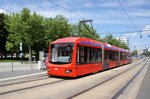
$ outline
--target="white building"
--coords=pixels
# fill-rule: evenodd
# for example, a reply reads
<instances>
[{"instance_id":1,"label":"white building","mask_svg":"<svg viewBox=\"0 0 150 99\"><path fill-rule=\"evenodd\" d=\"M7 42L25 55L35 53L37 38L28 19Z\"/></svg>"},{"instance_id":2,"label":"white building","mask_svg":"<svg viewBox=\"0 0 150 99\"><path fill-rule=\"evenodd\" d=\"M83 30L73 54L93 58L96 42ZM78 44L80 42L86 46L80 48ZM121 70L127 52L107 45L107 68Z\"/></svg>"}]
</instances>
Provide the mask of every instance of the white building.
<instances>
[{"instance_id":1,"label":"white building","mask_svg":"<svg viewBox=\"0 0 150 99\"><path fill-rule=\"evenodd\" d=\"M141 50L138 50L138 54L136 55L140 55L145 51Z\"/></svg>"},{"instance_id":2,"label":"white building","mask_svg":"<svg viewBox=\"0 0 150 99\"><path fill-rule=\"evenodd\" d=\"M128 47L129 43L129 38L127 37L120 37L115 39L120 40L121 40L121 42L125 43Z\"/></svg>"},{"instance_id":3,"label":"white building","mask_svg":"<svg viewBox=\"0 0 150 99\"><path fill-rule=\"evenodd\" d=\"M150 51L150 48L148 48L148 51Z\"/></svg>"}]
</instances>

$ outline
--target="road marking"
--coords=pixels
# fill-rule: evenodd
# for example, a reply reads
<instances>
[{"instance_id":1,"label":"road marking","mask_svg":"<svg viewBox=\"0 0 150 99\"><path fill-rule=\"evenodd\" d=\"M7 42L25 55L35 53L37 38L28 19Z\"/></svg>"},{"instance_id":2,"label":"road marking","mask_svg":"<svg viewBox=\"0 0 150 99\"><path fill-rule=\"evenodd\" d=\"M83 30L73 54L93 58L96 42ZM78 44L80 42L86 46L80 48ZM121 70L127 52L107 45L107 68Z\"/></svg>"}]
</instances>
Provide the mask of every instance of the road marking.
<instances>
[{"instance_id":1,"label":"road marking","mask_svg":"<svg viewBox=\"0 0 150 99\"><path fill-rule=\"evenodd\" d=\"M1 81L13 80L14 79L27 77L32 76L43 74L46 74L48 72L39 72L41 73L37 73L25 75L20 76L12 77L1 79L0 80Z\"/></svg>"}]
</instances>

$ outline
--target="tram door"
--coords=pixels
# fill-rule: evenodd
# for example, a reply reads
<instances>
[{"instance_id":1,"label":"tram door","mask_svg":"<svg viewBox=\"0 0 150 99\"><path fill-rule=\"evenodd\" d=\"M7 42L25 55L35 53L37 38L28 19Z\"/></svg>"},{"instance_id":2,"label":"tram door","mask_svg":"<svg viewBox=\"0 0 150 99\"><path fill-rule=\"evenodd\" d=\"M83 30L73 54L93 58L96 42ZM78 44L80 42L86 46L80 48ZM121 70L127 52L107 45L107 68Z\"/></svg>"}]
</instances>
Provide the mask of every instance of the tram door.
<instances>
[{"instance_id":1,"label":"tram door","mask_svg":"<svg viewBox=\"0 0 150 99\"><path fill-rule=\"evenodd\" d=\"M102 62L103 70L104 70L109 68L109 64L107 58L106 54L107 56L107 52L104 50L104 46L102 46Z\"/></svg>"},{"instance_id":2,"label":"tram door","mask_svg":"<svg viewBox=\"0 0 150 99\"><path fill-rule=\"evenodd\" d=\"M80 75L89 73L101 70L102 67L100 66L102 66L101 53L102 50L99 48L95 48L83 46L78 46L77 51L77 56L76 60L77 68L77 74Z\"/></svg>"},{"instance_id":3,"label":"tram door","mask_svg":"<svg viewBox=\"0 0 150 99\"><path fill-rule=\"evenodd\" d=\"M109 69L109 51L105 51L104 54L104 62L103 69L106 70L104 69Z\"/></svg>"}]
</instances>

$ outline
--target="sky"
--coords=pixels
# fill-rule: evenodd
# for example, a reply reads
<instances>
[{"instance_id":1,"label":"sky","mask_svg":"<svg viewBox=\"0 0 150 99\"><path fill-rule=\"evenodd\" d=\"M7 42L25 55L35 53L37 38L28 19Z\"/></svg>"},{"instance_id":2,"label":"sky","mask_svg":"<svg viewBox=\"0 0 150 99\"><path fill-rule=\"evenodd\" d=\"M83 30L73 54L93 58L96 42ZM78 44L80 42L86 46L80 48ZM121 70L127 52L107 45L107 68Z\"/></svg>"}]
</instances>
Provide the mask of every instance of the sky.
<instances>
[{"instance_id":1,"label":"sky","mask_svg":"<svg viewBox=\"0 0 150 99\"><path fill-rule=\"evenodd\" d=\"M48 18L50 17L54 17L59 14L61 14L67 18L68 18L69 23L73 24L79 22L79 20L88 19L92 19L93 21L93 25L94 29L96 29L98 34L102 37L106 36L106 33L112 34L115 37L120 37L122 36L129 37L129 48L132 50L137 50L144 49L150 47L150 37L147 36L150 35L150 31L143 31L144 30L150 30L150 0L0 0L0 12L3 12L9 14L14 12L19 12L23 9L21 8L26 8L30 9L31 13L35 12L43 16ZM140 38L140 35L142 35L142 38ZM136 32L138 31L142 31L143 32ZM119 2L120 1L121 5L120 6Z\"/></svg>"}]
</instances>

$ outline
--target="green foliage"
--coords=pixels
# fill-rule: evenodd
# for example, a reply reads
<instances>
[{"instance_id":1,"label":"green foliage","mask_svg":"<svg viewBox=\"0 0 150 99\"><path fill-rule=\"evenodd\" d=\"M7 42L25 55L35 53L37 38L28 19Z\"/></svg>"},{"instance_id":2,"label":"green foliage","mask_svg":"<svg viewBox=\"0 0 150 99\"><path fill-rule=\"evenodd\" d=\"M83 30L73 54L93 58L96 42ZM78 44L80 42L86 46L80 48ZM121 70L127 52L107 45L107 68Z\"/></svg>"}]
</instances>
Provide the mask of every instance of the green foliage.
<instances>
[{"instance_id":1,"label":"green foliage","mask_svg":"<svg viewBox=\"0 0 150 99\"><path fill-rule=\"evenodd\" d=\"M5 54L6 57L6 52L7 52L6 49L6 47L5 47L8 35L8 32L6 28L5 27L5 19L6 15L3 14L5 13L0 13L0 53L1 53Z\"/></svg>"},{"instance_id":2,"label":"green foliage","mask_svg":"<svg viewBox=\"0 0 150 99\"><path fill-rule=\"evenodd\" d=\"M133 56L137 55L138 53L137 49L136 51L135 49L132 53Z\"/></svg>"},{"instance_id":3,"label":"green foliage","mask_svg":"<svg viewBox=\"0 0 150 99\"><path fill-rule=\"evenodd\" d=\"M9 32L10 32L8 38L6 45L6 47L8 51L12 51L12 52L19 49L19 46L17 45L19 45L21 41L22 35L21 36L22 30L21 18L19 14L20 13L12 13L10 16L9 14L5 22L6 23L6 27Z\"/></svg>"},{"instance_id":4,"label":"green foliage","mask_svg":"<svg viewBox=\"0 0 150 99\"><path fill-rule=\"evenodd\" d=\"M125 49L129 49L127 45L119 40L118 40L115 38L110 34L111 35L105 35L107 36L100 40L103 42L107 42L109 44L114 45L118 47L124 48Z\"/></svg>"},{"instance_id":5,"label":"green foliage","mask_svg":"<svg viewBox=\"0 0 150 99\"><path fill-rule=\"evenodd\" d=\"M56 39L70 36L71 30L71 25L69 24L67 19L61 15L58 15L54 18L49 18L45 19L44 26L46 30L46 35L45 39L52 41L56 40Z\"/></svg>"},{"instance_id":6,"label":"green foliage","mask_svg":"<svg viewBox=\"0 0 150 99\"><path fill-rule=\"evenodd\" d=\"M11 52L19 52L19 45L21 41L23 44L23 51L26 52L28 51L27 46L29 49L29 53L31 56L31 52L32 48L37 54L39 50L48 49L48 43L53 41L59 38L68 37L72 31L72 25L70 24L69 23L67 19L61 15L57 15L56 17L52 18L45 18L35 13L31 14L29 9L25 8L19 13L13 13L9 15L7 15L6 22L5 20L7 30L11 33L9 34L6 46L7 50Z\"/></svg>"},{"instance_id":7,"label":"green foliage","mask_svg":"<svg viewBox=\"0 0 150 99\"><path fill-rule=\"evenodd\" d=\"M92 27L91 27L87 24L86 23L87 28L93 33L91 33L86 29L84 25L80 25L79 23L77 24L72 25L72 35L74 36L78 36L90 38L96 40L100 40L100 36L99 36L97 32L96 34L96 30L93 30Z\"/></svg>"},{"instance_id":8,"label":"green foliage","mask_svg":"<svg viewBox=\"0 0 150 99\"><path fill-rule=\"evenodd\" d=\"M67 19L67 18L61 15L57 15L56 17L52 18L53 17L47 18L42 17L44 16L39 15L35 12L31 13L29 9L25 8L19 13L13 13L9 15L5 15L5 19L6 29L7 30L9 31L9 35L5 36L7 37L8 36L6 44L7 51L12 52L19 52L19 45L21 41L23 44L23 52L26 53L29 51L30 56L32 52L35 52L37 55L39 50L43 50L48 49L48 45L50 41L51 42L57 39L70 36L78 36L85 37L100 41L106 42L106 41L110 44L127 49L129 48L123 43L117 40L111 35L107 35L104 39L100 39L100 37L96 31L97 30L93 30L93 28L87 24L86 25L88 28L92 33L89 32L85 26L78 24L80 23L74 24L70 24ZM0 27L1 25L3 23L0 23ZM2 30L1 28L0 31ZM1 33L0 36L1 38Z\"/></svg>"},{"instance_id":9,"label":"green foliage","mask_svg":"<svg viewBox=\"0 0 150 99\"><path fill-rule=\"evenodd\" d=\"M14 44L10 42L7 41L6 43L6 47L7 51L13 51L11 52L15 51L14 46Z\"/></svg>"},{"instance_id":10,"label":"green foliage","mask_svg":"<svg viewBox=\"0 0 150 99\"><path fill-rule=\"evenodd\" d=\"M143 55L148 56L150 56L150 51L147 51L143 53Z\"/></svg>"},{"instance_id":11,"label":"green foliage","mask_svg":"<svg viewBox=\"0 0 150 99\"><path fill-rule=\"evenodd\" d=\"M9 17L6 22L7 26L7 28L11 33L8 38L8 41L6 45L7 49L12 51L15 50L19 50L19 46L20 42L24 42L22 43L26 46L28 46L30 55L31 55L31 48L35 43L39 43L44 37L45 35L43 34L45 34L43 22L44 18L42 16L38 15L34 12L33 14L30 14L30 10L29 10L25 8L20 12L22 13L14 13L11 15Z\"/></svg>"}]
</instances>

